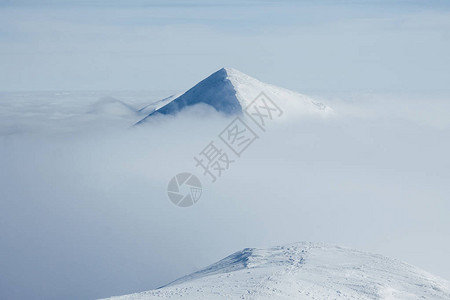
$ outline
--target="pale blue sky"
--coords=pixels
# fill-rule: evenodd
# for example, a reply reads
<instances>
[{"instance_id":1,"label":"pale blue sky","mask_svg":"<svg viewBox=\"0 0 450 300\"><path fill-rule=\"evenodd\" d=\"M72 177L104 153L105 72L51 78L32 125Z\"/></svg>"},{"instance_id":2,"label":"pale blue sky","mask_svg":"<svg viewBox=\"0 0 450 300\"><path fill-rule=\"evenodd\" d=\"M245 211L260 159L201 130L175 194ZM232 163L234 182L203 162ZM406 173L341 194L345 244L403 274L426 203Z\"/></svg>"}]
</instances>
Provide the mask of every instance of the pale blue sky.
<instances>
[{"instance_id":1,"label":"pale blue sky","mask_svg":"<svg viewBox=\"0 0 450 300\"><path fill-rule=\"evenodd\" d=\"M0 0L0 299L90 299L146 290L162 285L246 247L266 247L303 240L339 244L400 259L450 280L449 164L450 97L435 97L435 93L449 93L450 45L450 1L314 1L312 5L301 1L112 1ZM193 209L179 210L167 199L166 184L175 173L194 169L193 156L221 132L229 120L215 114L202 118L188 114L129 130L138 119L122 102L100 97L109 95L137 108L169 95L169 90L183 91L222 66L233 67L269 83L305 93L316 89L331 97L314 98L333 107L336 117L325 119L291 118L264 134L215 187L205 185L203 198ZM94 93L1 93L26 90L102 90ZM412 93L412 97L387 95L391 90ZM340 90L354 92L356 96L339 98ZM154 92L137 92L132 90L159 90ZM362 90L378 93L357 93Z\"/></svg>"},{"instance_id":2,"label":"pale blue sky","mask_svg":"<svg viewBox=\"0 0 450 300\"><path fill-rule=\"evenodd\" d=\"M313 4L300 1L77 1L70 0L10 1L0 0L0 90L156 90L183 90L222 66L231 66L262 80L299 91L315 89L324 90L408 90L447 90L450 61L450 5L444 1L398 1L394 4L389 1L320 1Z\"/></svg>"}]
</instances>

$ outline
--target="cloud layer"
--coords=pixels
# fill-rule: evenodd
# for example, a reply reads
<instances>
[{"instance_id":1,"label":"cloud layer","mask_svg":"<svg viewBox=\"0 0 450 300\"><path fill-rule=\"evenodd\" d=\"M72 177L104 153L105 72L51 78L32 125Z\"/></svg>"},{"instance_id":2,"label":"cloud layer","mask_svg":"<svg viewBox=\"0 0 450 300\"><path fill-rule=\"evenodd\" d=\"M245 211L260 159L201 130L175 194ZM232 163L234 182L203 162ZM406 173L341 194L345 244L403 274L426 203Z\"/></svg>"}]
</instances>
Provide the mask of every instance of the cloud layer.
<instances>
[{"instance_id":1,"label":"cloud layer","mask_svg":"<svg viewBox=\"0 0 450 300\"><path fill-rule=\"evenodd\" d=\"M204 114L201 108L185 112L175 118L170 116L157 118L142 126L130 128L138 116L128 113L130 107L142 107L152 96L116 97L117 101L98 95L60 95L22 96L22 102L17 102L17 95L3 94L2 129L16 127L17 131L2 131L0 152L2 201L0 210L1 266L0 289L4 298L71 299L102 297L154 288L202 267L244 247L262 247L303 240L334 243L377 252L407 261L449 279L447 254L450 249L448 211L448 153L450 149L447 99L395 96L353 95L342 98L322 96L322 101L335 109L335 115L324 119L293 117L294 111L286 110L286 117L270 127L214 184L195 167L194 158L231 120L215 113ZM176 174L184 171L196 173L204 185L202 199L189 209L178 208L169 201L166 191L168 181Z\"/></svg>"}]
</instances>

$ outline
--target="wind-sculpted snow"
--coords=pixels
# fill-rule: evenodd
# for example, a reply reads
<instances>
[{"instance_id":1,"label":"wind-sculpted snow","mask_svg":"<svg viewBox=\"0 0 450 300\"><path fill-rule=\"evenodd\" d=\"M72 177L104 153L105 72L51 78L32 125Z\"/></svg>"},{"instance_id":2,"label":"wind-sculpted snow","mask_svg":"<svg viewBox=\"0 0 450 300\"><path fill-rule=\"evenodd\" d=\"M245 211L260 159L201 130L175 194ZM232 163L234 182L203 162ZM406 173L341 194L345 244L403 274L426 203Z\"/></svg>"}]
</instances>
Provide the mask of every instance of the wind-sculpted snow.
<instances>
[{"instance_id":1,"label":"wind-sculpted snow","mask_svg":"<svg viewBox=\"0 0 450 300\"><path fill-rule=\"evenodd\" d=\"M420 269L402 262L382 256L340 247L303 242L269 249L245 249L229 256L220 261L192 274L183 277L159 289L146 292L111 298L116 300L135 299L271 299L418 299L450 299L450 282L434 276Z\"/></svg>"},{"instance_id":2,"label":"wind-sculpted snow","mask_svg":"<svg viewBox=\"0 0 450 300\"><path fill-rule=\"evenodd\" d=\"M150 112L147 117L141 120L138 124L143 122L149 117L156 114L175 114L188 107L198 104L206 104L212 107L217 111L227 115L241 114L245 108L253 100L262 92L274 101L284 107L298 107L301 112L306 113L318 113L322 114L330 111L330 108L323 104L317 103L305 96L288 90L264 83L237 70L230 68L222 68L203 80L180 96L167 101L161 106Z\"/></svg>"}]
</instances>

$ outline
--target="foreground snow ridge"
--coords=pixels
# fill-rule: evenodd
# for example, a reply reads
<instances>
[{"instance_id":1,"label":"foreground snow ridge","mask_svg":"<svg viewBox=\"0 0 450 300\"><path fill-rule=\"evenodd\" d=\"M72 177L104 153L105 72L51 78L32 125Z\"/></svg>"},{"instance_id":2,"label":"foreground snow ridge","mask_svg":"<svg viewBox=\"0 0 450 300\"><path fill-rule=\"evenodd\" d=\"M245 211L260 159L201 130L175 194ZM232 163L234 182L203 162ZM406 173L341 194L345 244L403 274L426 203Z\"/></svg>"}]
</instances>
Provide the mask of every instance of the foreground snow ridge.
<instances>
[{"instance_id":1,"label":"foreground snow ridge","mask_svg":"<svg viewBox=\"0 0 450 300\"><path fill-rule=\"evenodd\" d=\"M303 242L266 249L248 248L233 254L199 271L181 278L156 290L116 297L110 299L213 299L376 299L450 299L450 282L430 274L418 268L399 261L382 256L341 247Z\"/></svg>"},{"instance_id":2,"label":"foreground snow ridge","mask_svg":"<svg viewBox=\"0 0 450 300\"><path fill-rule=\"evenodd\" d=\"M174 97L169 97L152 106L152 110L145 118L138 122L138 124L142 123L151 116L159 114L168 115L173 115L189 107L200 104L205 104L226 115L232 115L241 114L246 107L263 91L270 99L281 105L296 106L304 113L320 113L329 112L331 109L324 104L316 102L304 95L260 81L235 69L229 68L222 68L209 76L181 95Z\"/></svg>"}]
</instances>

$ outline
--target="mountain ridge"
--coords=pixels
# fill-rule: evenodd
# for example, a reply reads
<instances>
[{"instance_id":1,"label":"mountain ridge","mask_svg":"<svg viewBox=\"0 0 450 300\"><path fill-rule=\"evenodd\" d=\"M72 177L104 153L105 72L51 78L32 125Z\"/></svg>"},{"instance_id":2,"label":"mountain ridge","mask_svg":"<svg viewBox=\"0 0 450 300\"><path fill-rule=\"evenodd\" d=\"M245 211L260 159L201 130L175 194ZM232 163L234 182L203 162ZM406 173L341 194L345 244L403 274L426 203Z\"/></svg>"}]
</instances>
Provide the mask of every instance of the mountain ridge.
<instances>
[{"instance_id":1,"label":"mountain ridge","mask_svg":"<svg viewBox=\"0 0 450 300\"><path fill-rule=\"evenodd\" d=\"M302 110L307 111L311 111L317 113L327 112L331 109L324 104L316 102L309 98L301 94L269 84L260 81L233 68L224 67L213 73L182 94L176 97L168 97L166 102L160 100L164 104L155 107L147 116L140 120L137 124L142 124L149 118L157 114L168 115L174 115L186 108L192 106L202 103L211 106L217 111L226 115L235 115L242 114L245 108L263 91L271 100L278 103L297 104L302 105Z\"/></svg>"},{"instance_id":2,"label":"mountain ridge","mask_svg":"<svg viewBox=\"0 0 450 300\"><path fill-rule=\"evenodd\" d=\"M406 263L380 255L338 246L306 242L297 243L263 249L253 248L246 248L230 255L221 260L198 271L180 278L158 289L140 293L110 298L118 300L133 299L137 300L152 299L337 299L450 299L450 282Z\"/></svg>"}]
</instances>

